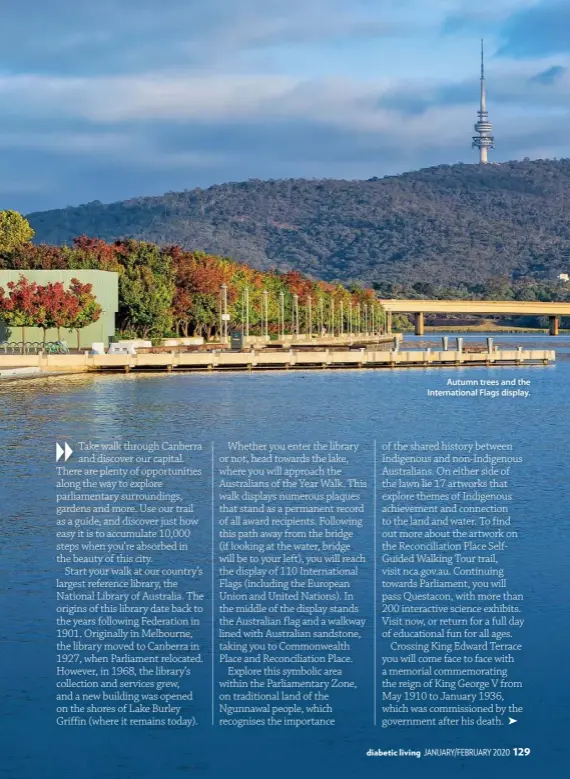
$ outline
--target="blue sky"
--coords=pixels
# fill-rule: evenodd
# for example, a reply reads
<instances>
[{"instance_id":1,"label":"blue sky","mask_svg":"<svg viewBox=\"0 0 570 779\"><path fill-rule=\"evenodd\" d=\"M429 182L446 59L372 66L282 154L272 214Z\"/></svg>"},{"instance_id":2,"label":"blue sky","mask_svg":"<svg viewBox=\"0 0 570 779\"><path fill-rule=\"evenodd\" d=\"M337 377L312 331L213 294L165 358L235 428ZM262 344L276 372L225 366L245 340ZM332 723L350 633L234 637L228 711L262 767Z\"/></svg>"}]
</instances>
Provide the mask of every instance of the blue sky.
<instances>
[{"instance_id":1,"label":"blue sky","mask_svg":"<svg viewBox=\"0 0 570 779\"><path fill-rule=\"evenodd\" d=\"M14 208L26 212L99 200L106 202L251 178L314 177L369 178L442 163L475 162L476 154L469 146L477 111L479 38L486 37L489 109L498 145L492 160L570 156L570 0L333 0L23 0L3 5L0 29L0 166L0 208Z\"/></svg>"}]
</instances>

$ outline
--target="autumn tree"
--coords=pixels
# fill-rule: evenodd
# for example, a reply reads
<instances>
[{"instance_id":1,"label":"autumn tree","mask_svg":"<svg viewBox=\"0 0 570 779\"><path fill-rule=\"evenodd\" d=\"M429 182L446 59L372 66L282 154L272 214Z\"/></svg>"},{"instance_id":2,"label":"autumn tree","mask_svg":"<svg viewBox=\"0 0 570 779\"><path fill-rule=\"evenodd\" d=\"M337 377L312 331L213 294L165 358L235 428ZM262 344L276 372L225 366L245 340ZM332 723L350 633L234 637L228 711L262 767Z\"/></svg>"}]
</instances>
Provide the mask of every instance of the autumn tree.
<instances>
[{"instance_id":1,"label":"autumn tree","mask_svg":"<svg viewBox=\"0 0 570 779\"><path fill-rule=\"evenodd\" d=\"M45 244L38 244L27 243L14 247L9 251L0 254L0 267L4 269L17 270L40 270L65 269L69 267L69 251L67 247L52 246Z\"/></svg>"},{"instance_id":2,"label":"autumn tree","mask_svg":"<svg viewBox=\"0 0 570 779\"><path fill-rule=\"evenodd\" d=\"M194 259L192 254L184 251L178 246L168 247L167 252L171 258L173 266L175 289L172 306L173 320L176 333L188 336L192 319L193 287L192 281L193 277Z\"/></svg>"},{"instance_id":3,"label":"autumn tree","mask_svg":"<svg viewBox=\"0 0 570 779\"><path fill-rule=\"evenodd\" d=\"M121 272L121 265L117 257L117 251L123 244L119 241L111 244L99 238L92 238L84 235L74 238L70 253L68 267L74 269L94 269L108 271Z\"/></svg>"},{"instance_id":4,"label":"autumn tree","mask_svg":"<svg viewBox=\"0 0 570 779\"><path fill-rule=\"evenodd\" d=\"M37 312L37 317L34 325L43 329L43 345L45 350L47 330L57 327L60 322L60 311L66 307L66 292L62 282L56 282L37 287L37 297L38 301Z\"/></svg>"},{"instance_id":5,"label":"autumn tree","mask_svg":"<svg viewBox=\"0 0 570 779\"><path fill-rule=\"evenodd\" d=\"M77 340L77 349L80 350L80 330L85 327L97 321L100 317L102 312L102 308L93 294L91 284L83 284L75 278L70 281L70 287L67 293L68 298L67 303L65 321L65 328L76 330Z\"/></svg>"},{"instance_id":6,"label":"autumn tree","mask_svg":"<svg viewBox=\"0 0 570 779\"><path fill-rule=\"evenodd\" d=\"M335 324L336 330L349 330L362 320L358 313L375 306L374 324L380 323L382 315L373 290L356 287L349 291L343 285L312 279L296 270L281 273L276 270L262 272L244 263L198 251L187 251L178 246L160 247L154 244L129 239L111 243L84 235L74 239L72 247L25 243L0 254L0 268L13 270L92 269L117 272L119 276L119 308L117 320L118 330L144 337L162 337L174 331L183 335L197 334L209 339L220 327L221 286L226 284L228 309L233 325L243 325L248 317L250 333L265 333L266 303L269 333L278 333L281 328L281 294L284 302L285 331L293 324L295 295L298 303L300 330L311 330ZM66 327L75 302L65 299L66 292L61 286L51 285L39 313L44 331L52 327ZM77 292L76 297L82 298L77 313L83 323L69 328L79 330L100 316L96 302L85 292ZM526 296L539 293L530 287L520 291ZM547 298L551 291L546 289L539 294ZM556 294L570 297L570 290Z\"/></svg>"},{"instance_id":7,"label":"autumn tree","mask_svg":"<svg viewBox=\"0 0 570 779\"><path fill-rule=\"evenodd\" d=\"M61 328L68 328L78 315L79 311L79 299L69 291L65 289L62 283L59 282L53 285L56 289L49 312L50 326L57 328L57 340L61 341Z\"/></svg>"},{"instance_id":8,"label":"autumn tree","mask_svg":"<svg viewBox=\"0 0 570 779\"><path fill-rule=\"evenodd\" d=\"M0 211L0 253L9 252L18 247L31 241L34 231L27 220L19 212L12 210Z\"/></svg>"},{"instance_id":9,"label":"autumn tree","mask_svg":"<svg viewBox=\"0 0 570 779\"><path fill-rule=\"evenodd\" d=\"M26 328L36 326L43 316L41 296L38 292L38 285L22 276L17 282L7 282L8 294L0 287L0 315L9 327L22 327L22 354L24 350Z\"/></svg>"},{"instance_id":10,"label":"autumn tree","mask_svg":"<svg viewBox=\"0 0 570 779\"><path fill-rule=\"evenodd\" d=\"M175 319L179 330L188 335L190 329L195 333L209 338L219 323L221 285L225 283L228 287L228 305L231 306L237 298L237 292L233 283L237 267L235 263L199 252L194 253L175 251L172 247L169 252L172 259L176 289L173 301Z\"/></svg>"}]
</instances>

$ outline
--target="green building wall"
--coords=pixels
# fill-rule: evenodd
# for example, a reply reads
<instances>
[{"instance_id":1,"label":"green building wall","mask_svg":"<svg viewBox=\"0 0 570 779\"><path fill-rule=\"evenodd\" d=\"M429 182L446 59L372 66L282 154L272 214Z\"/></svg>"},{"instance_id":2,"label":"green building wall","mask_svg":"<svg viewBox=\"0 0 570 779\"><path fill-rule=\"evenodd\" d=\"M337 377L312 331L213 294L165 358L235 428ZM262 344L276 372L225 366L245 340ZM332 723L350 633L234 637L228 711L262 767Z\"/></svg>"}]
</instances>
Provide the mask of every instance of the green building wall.
<instances>
[{"instance_id":1,"label":"green building wall","mask_svg":"<svg viewBox=\"0 0 570 779\"><path fill-rule=\"evenodd\" d=\"M0 270L0 286L8 294L7 283L12 282L17 283L21 276L42 286L48 283L62 282L66 289L74 277L84 284L88 283L92 285L92 292L103 310L98 321L80 330L80 348L89 348L93 342L102 342L107 345L110 337L115 334L115 316L118 310L118 274L114 272L91 270ZM22 342L22 328L16 327L10 328L0 320L0 343L5 341ZM42 328L26 327L24 339L28 342L41 342L44 336ZM70 348L75 348L77 344L76 332L61 328L60 332L62 340L66 340ZM57 329L47 330L46 341L57 341Z\"/></svg>"}]
</instances>

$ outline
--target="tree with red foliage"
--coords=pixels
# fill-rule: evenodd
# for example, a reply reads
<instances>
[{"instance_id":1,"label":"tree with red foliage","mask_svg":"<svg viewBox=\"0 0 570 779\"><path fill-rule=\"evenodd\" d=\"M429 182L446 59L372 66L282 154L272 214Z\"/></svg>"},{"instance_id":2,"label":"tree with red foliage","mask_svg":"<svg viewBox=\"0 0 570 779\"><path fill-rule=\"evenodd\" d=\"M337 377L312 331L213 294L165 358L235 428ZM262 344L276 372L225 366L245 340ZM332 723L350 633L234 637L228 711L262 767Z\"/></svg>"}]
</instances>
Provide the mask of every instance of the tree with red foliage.
<instances>
[{"instance_id":1,"label":"tree with red foliage","mask_svg":"<svg viewBox=\"0 0 570 779\"><path fill-rule=\"evenodd\" d=\"M343 286L309 278L296 270L280 273L276 271L260 271L225 257L212 256L200 251L188 251L178 246L161 247L145 242L129 239L112 243L83 235L73 240L73 247L22 244L0 255L0 267L8 269L91 269L113 271L119 273L119 308L117 320L118 331L129 331L143 337L162 337L174 332L185 335L198 334L209 338L220 326L221 286L226 284L228 309L233 325L243 325L247 318L250 333L264 333L266 306L268 332L277 332L292 325L294 310L299 310L301 322L313 332L315 325L335 324L340 330L351 329L359 321L358 312L366 305L369 312L373 306L375 324L383 319L374 290L355 287L350 292ZM64 326L66 303L58 300L62 294L59 288L53 290L54 298L50 303L60 327ZM283 292L285 323L281 322L281 296ZM95 313L92 300L90 317Z\"/></svg>"},{"instance_id":2,"label":"tree with red foliage","mask_svg":"<svg viewBox=\"0 0 570 779\"><path fill-rule=\"evenodd\" d=\"M192 317L191 309L193 297L192 271L194 266L193 257L190 253L184 252L178 246L170 247L174 271L175 287L175 291L173 299L173 319L174 325L178 334L182 333L185 337L189 335L189 329Z\"/></svg>"},{"instance_id":3,"label":"tree with red foliage","mask_svg":"<svg viewBox=\"0 0 570 779\"><path fill-rule=\"evenodd\" d=\"M42 297L38 290L38 285L21 276L18 282L8 282L8 294L0 287L0 317L11 327L22 327L22 353L24 352L25 334L26 328L36 326L43 316Z\"/></svg>"},{"instance_id":4,"label":"tree with red foliage","mask_svg":"<svg viewBox=\"0 0 570 779\"><path fill-rule=\"evenodd\" d=\"M61 327L68 328L70 323L73 322L79 313L80 306L79 301L76 296L64 289L63 292L59 292L53 303L50 313L53 324L56 328L58 341L61 340Z\"/></svg>"},{"instance_id":5,"label":"tree with red foliage","mask_svg":"<svg viewBox=\"0 0 570 779\"><path fill-rule=\"evenodd\" d=\"M118 272L120 269L120 263L117 256L117 250L121 246L121 242L117 242L110 244L103 240L82 235L73 239L73 248L71 253L72 267L75 269L86 268Z\"/></svg>"},{"instance_id":6,"label":"tree with red foliage","mask_svg":"<svg viewBox=\"0 0 570 779\"><path fill-rule=\"evenodd\" d=\"M102 308L92 293L92 285L88 283L83 285L78 279L73 278L70 283L70 290L66 293L67 297L65 324L65 328L76 330L77 340L77 349L80 350L80 330L85 327L97 321L100 317L102 312Z\"/></svg>"},{"instance_id":7,"label":"tree with red foliage","mask_svg":"<svg viewBox=\"0 0 570 779\"><path fill-rule=\"evenodd\" d=\"M43 329L43 344L45 349L47 330L57 326L59 310L65 306L65 297L66 293L62 282L51 283L37 287L38 303L38 315L34 325Z\"/></svg>"},{"instance_id":8,"label":"tree with red foliage","mask_svg":"<svg viewBox=\"0 0 570 779\"><path fill-rule=\"evenodd\" d=\"M182 331L187 336L191 327L195 333L203 334L208 338L216 327L219 319L220 288L224 283L228 285L228 303L232 304L238 295L230 285L233 274L233 263L198 252L194 253L180 251L178 247L171 247L169 252L173 263L175 290L173 305L173 312L178 332Z\"/></svg>"},{"instance_id":9,"label":"tree with red foliage","mask_svg":"<svg viewBox=\"0 0 570 779\"><path fill-rule=\"evenodd\" d=\"M284 283L288 288L291 294L297 294L300 299L304 299L312 293L314 284L313 282L296 270L291 270L282 275L282 279Z\"/></svg>"},{"instance_id":10,"label":"tree with red foliage","mask_svg":"<svg viewBox=\"0 0 570 779\"><path fill-rule=\"evenodd\" d=\"M16 247L10 252L9 257L5 256L0 259L0 263L3 268L8 268L14 270L41 270L64 269L68 267L69 259L68 255L70 250L66 247L54 246L43 244L37 244L27 243Z\"/></svg>"}]
</instances>

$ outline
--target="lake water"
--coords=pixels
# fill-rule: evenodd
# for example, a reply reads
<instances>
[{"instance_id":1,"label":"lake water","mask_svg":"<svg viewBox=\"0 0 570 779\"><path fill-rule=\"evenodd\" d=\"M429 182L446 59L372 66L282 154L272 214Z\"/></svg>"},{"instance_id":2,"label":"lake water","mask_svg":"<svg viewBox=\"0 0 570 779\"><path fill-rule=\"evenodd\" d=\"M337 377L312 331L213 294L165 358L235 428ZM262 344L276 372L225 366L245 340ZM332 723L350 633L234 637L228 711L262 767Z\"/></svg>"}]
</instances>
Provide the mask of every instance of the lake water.
<instances>
[{"instance_id":1,"label":"lake water","mask_svg":"<svg viewBox=\"0 0 570 779\"><path fill-rule=\"evenodd\" d=\"M0 443L2 463L0 578L0 744L0 776L10 779L182 779L186 777L313 778L347 779L381 775L404 777L451 777L564 775L566 771L570 684L567 657L570 634L568 575L568 488L570 473L566 448L569 436L570 340L543 337L495 336L496 342L557 349L557 364L545 367L243 373L202 375L74 376L0 385ZM54 441L127 439L144 441L155 438L223 443L232 439L292 442L335 439L361 443L368 453L373 440L514 441L525 461L513 482L516 495L514 516L523 538L506 559L510 589L526 594L524 643L517 676L525 681L524 712L511 728L410 729L397 733L373 727L371 719L371 671L369 646L363 647L358 673L363 694L350 696L337 712L340 725L334 729L278 730L252 728L233 731L209 727L207 709L199 729L58 728L54 723L55 656ZM366 758L367 748L413 748L428 746L531 747L533 756L496 759L408 759ZM428 398L426 389L443 389L448 378L524 378L532 381L529 399ZM206 529L191 550L191 559L208 564L210 536ZM370 609L372 582L369 568L360 579L363 606ZM202 686L206 692L210 674L205 667ZM482 342L482 336L465 336L465 340ZM206 491L196 501L207 505ZM430 333L422 341L436 340Z\"/></svg>"}]
</instances>

